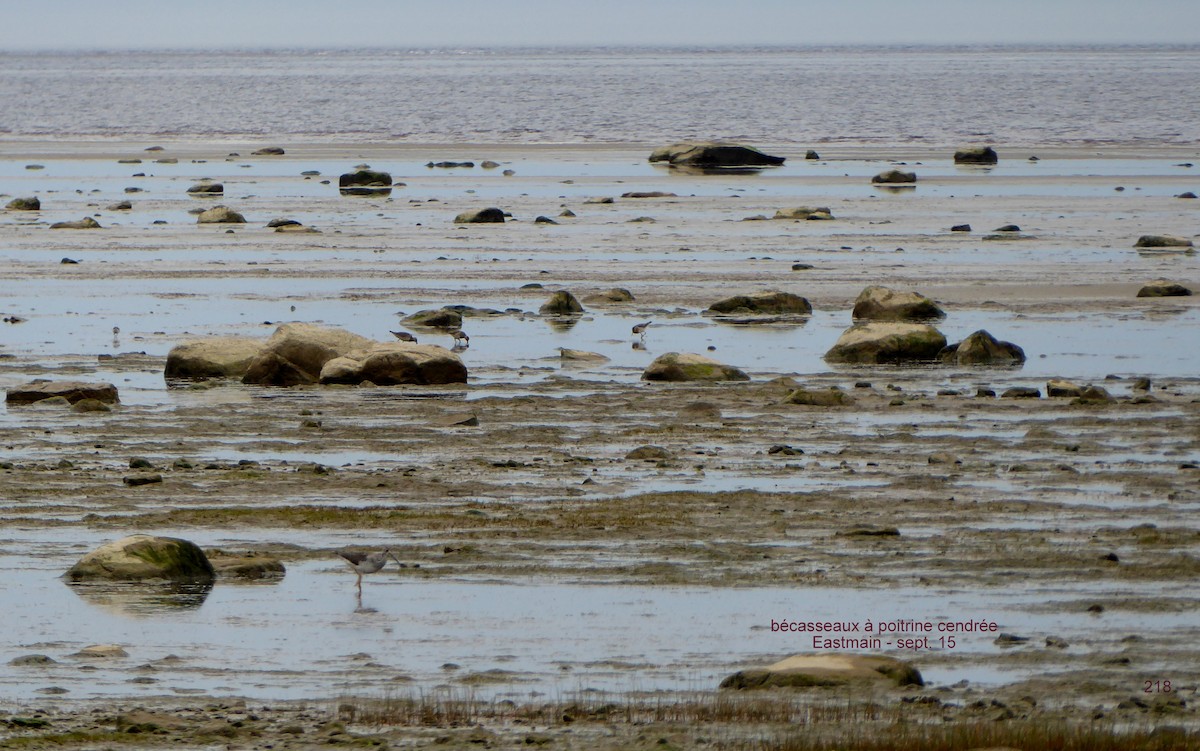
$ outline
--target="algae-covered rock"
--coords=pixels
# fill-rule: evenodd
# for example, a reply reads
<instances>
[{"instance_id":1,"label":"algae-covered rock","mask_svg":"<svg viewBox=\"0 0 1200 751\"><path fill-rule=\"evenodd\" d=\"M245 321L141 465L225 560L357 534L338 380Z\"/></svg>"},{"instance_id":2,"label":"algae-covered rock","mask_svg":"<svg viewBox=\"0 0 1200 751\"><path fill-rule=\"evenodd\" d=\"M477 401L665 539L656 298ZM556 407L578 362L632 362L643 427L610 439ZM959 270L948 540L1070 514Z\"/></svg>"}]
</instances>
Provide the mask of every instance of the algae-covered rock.
<instances>
[{"instance_id":1,"label":"algae-covered rock","mask_svg":"<svg viewBox=\"0 0 1200 751\"><path fill-rule=\"evenodd\" d=\"M29 211L37 211L41 209L40 199L37 197L20 197L13 199L6 204L6 209L12 210Z\"/></svg>"},{"instance_id":2,"label":"algae-covered rock","mask_svg":"<svg viewBox=\"0 0 1200 751\"><path fill-rule=\"evenodd\" d=\"M1019 366L1025 362L1026 357L1022 348L1012 343L998 340L985 330L980 330L973 333L959 343L949 345L939 353L939 358L944 364L964 366Z\"/></svg>"},{"instance_id":3,"label":"algae-covered rock","mask_svg":"<svg viewBox=\"0 0 1200 751\"><path fill-rule=\"evenodd\" d=\"M846 330L825 356L825 361L833 363L866 364L917 362L935 360L946 345L946 339L935 327L925 324L874 321L855 325Z\"/></svg>"},{"instance_id":4,"label":"algae-covered rock","mask_svg":"<svg viewBox=\"0 0 1200 751\"><path fill-rule=\"evenodd\" d=\"M129 580L134 581L160 579L176 581L211 582L215 577L214 569L203 551L193 543L184 539L138 534L105 544L83 557L65 573L65 577L72 581L109 580Z\"/></svg>"},{"instance_id":5,"label":"algae-covered rock","mask_svg":"<svg viewBox=\"0 0 1200 751\"><path fill-rule=\"evenodd\" d=\"M891 169L878 174L871 178L871 182L875 184L890 185L899 185L916 184L918 175L914 172Z\"/></svg>"},{"instance_id":6,"label":"algae-covered rock","mask_svg":"<svg viewBox=\"0 0 1200 751\"><path fill-rule=\"evenodd\" d=\"M967 147L956 151L953 158L955 164L963 164L994 165L998 163L998 156L995 150L989 146L980 146L978 147Z\"/></svg>"},{"instance_id":7,"label":"algae-covered rock","mask_svg":"<svg viewBox=\"0 0 1200 751\"><path fill-rule=\"evenodd\" d=\"M940 320L945 318L945 312L931 299L914 291L897 291L883 286L873 285L865 288L856 299L851 316L857 320L906 321Z\"/></svg>"},{"instance_id":8,"label":"algae-covered rock","mask_svg":"<svg viewBox=\"0 0 1200 751\"><path fill-rule=\"evenodd\" d=\"M739 295L726 298L712 304L703 314L721 317L733 316L741 318L763 317L770 318L808 316L813 310L807 299L791 293L776 291L770 291L748 295Z\"/></svg>"},{"instance_id":9,"label":"algae-covered rock","mask_svg":"<svg viewBox=\"0 0 1200 751\"><path fill-rule=\"evenodd\" d=\"M101 382L61 381L36 380L25 384L9 388L6 393L6 403L16 405L33 404L47 399L61 398L71 405L86 399L94 399L109 404L120 402L117 387L111 383Z\"/></svg>"},{"instance_id":10,"label":"algae-covered rock","mask_svg":"<svg viewBox=\"0 0 1200 751\"><path fill-rule=\"evenodd\" d=\"M215 206L199 214L197 218L197 224L223 223L230 224L242 224L246 223L245 217L240 213L225 206Z\"/></svg>"},{"instance_id":11,"label":"algae-covered rock","mask_svg":"<svg viewBox=\"0 0 1200 751\"><path fill-rule=\"evenodd\" d=\"M855 403L854 399L844 392L837 389L812 390L801 388L792 391L785 399L784 403L809 406L849 406Z\"/></svg>"},{"instance_id":12,"label":"algae-covered rock","mask_svg":"<svg viewBox=\"0 0 1200 751\"><path fill-rule=\"evenodd\" d=\"M463 361L454 353L438 345L425 345L402 342L377 343L369 349L352 351L325 363L318 376L321 384L359 384L367 382L382 386L404 384L427 385L433 384L466 383L468 373Z\"/></svg>"},{"instance_id":13,"label":"algae-covered rock","mask_svg":"<svg viewBox=\"0 0 1200 751\"><path fill-rule=\"evenodd\" d=\"M419 326L433 328L441 328L456 329L462 327L463 316L460 311L447 308L422 310L403 318L403 323L407 326Z\"/></svg>"},{"instance_id":14,"label":"algae-covered rock","mask_svg":"<svg viewBox=\"0 0 1200 751\"><path fill-rule=\"evenodd\" d=\"M649 381L671 381L675 382L696 381L749 381L749 376L739 369L701 355L685 353L667 353L655 359L643 372L642 379Z\"/></svg>"},{"instance_id":15,"label":"algae-covered rock","mask_svg":"<svg viewBox=\"0 0 1200 751\"><path fill-rule=\"evenodd\" d=\"M554 316L577 315L583 313L584 309L577 299L568 290L561 290L554 293L549 300L540 307L538 312L542 315Z\"/></svg>"}]
</instances>

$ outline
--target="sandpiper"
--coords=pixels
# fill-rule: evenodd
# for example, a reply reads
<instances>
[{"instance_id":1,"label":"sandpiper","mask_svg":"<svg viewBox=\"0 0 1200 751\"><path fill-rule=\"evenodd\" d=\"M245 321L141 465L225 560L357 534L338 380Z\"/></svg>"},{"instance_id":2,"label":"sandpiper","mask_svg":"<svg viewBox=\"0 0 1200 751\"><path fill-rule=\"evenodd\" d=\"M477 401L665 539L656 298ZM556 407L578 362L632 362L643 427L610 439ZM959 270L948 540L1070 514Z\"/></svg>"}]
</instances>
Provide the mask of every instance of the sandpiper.
<instances>
[{"instance_id":1,"label":"sandpiper","mask_svg":"<svg viewBox=\"0 0 1200 751\"><path fill-rule=\"evenodd\" d=\"M363 575L377 572L384 568L389 557L396 561L398 565L404 565L391 553L389 548L380 552L368 554L349 550L340 550L334 551L350 565L357 575L356 585L361 595Z\"/></svg>"},{"instance_id":2,"label":"sandpiper","mask_svg":"<svg viewBox=\"0 0 1200 751\"><path fill-rule=\"evenodd\" d=\"M464 347L469 346L470 337L463 331L460 328L449 333L454 339L454 346L462 346Z\"/></svg>"},{"instance_id":3,"label":"sandpiper","mask_svg":"<svg viewBox=\"0 0 1200 751\"><path fill-rule=\"evenodd\" d=\"M401 341L413 343L418 343L417 337L407 332L390 331L391 334Z\"/></svg>"},{"instance_id":4,"label":"sandpiper","mask_svg":"<svg viewBox=\"0 0 1200 751\"><path fill-rule=\"evenodd\" d=\"M643 338L648 327L653 321L647 321L636 325L632 326L632 333L638 335Z\"/></svg>"}]
</instances>

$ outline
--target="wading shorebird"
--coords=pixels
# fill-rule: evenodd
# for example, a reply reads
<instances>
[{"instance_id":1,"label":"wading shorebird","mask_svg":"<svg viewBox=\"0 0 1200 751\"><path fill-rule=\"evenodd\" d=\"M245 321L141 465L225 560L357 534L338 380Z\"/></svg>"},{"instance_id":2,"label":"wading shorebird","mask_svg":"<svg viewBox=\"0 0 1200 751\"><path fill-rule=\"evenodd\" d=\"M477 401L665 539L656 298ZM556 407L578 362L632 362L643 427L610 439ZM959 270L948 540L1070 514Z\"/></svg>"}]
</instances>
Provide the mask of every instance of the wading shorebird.
<instances>
[{"instance_id":1,"label":"wading shorebird","mask_svg":"<svg viewBox=\"0 0 1200 751\"><path fill-rule=\"evenodd\" d=\"M390 331L391 334L401 341L413 343L418 343L417 337L407 332Z\"/></svg>"},{"instance_id":2,"label":"wading shorebird","mask_svg":"<svg viewBox=\"0 0 1200 751\"><path fill-rule=\"evenodd\" d=\"M632 326L632 333L638 335L642 338L644 338L647 329L649 325L651 325L652 321L648 321Z\"/></svg>"},{"instance_id":3,"label":"wading shorebird","mask_svg":"<svg viewBox=\"0 0 1200 751\"><path fill-rule=\"evenodd\" d=\"M455 347L461 346L465 347L469 346L470 337L465 332L460 329L450 332L450 334L453 338Z\"/></svg>"},{"instance_id":4,"label":"wading shorebird","mask_svg":"<svg viewBox=\"0 0 1200 751\"><path fill-rule=\"evenodd\" d=\"M386 549L381 552L367 554L359 552L346 550L339 550L335 551L339 557L346 561L357 574L356 586L360 595L362 590L362 579L363 575L377 572L384 568L390 556L398 565L403 566L395 556L390 553L390 549Z\"/></svg>"}]
</instances>

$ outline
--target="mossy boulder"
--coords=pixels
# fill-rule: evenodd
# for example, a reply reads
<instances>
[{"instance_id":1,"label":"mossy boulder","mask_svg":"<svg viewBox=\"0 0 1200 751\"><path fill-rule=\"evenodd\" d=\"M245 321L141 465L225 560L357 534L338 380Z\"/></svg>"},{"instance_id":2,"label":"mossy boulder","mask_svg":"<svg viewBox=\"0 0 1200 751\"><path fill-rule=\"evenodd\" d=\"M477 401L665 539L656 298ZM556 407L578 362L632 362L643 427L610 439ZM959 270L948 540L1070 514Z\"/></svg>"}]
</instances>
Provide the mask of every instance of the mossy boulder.
<instances>
[{"instance_id":1,"label":"mossy boulder","mask_svg":"<svg viewBox=\"0 0 1200 751\"><path fill-rule=\"evenodd\" d=\"M938 357L944 364L963 366L1003 366L1012 367L1019 366L1025 362L1026 356L1022 348L1012 343L998 340L985 330L980 330L973 333L958 343L949 345L940 352Z\"/></svg>"},{"instance_id":2,"label":"mossy boulder","mask_svg":"<svg viewBox=\"0 0 1200 751\"><path fill-rule=\"evenodd\" d=\"M264 345L264 340L247 337L214 337L207 339L188 341L173 347L168 354L164 374L166 378L192 379L225 378L240 378L244 376L252 361L257 357Z\"/></svg>"},{"instance_id":3,"label":"mossy boulder","mask_svg":"<svg viewBox=\"0 0 1200 751\"><path fill-rule=\"evenodd\" d=\"M853 364L895 364L913 362L934 361L946 346L946 338L934 327L927 324L874 321L855 325L846 330L825 356L826 362Z\"/></svg>"},{"instance_id":4,"label":"mossy boulder","mask_svg":"<svg viewBox=\"0 0 1200 751\"><path fill-rule=\"evenodd\" d=\"M195 196L216 195L222 195L224 192L224 187L222 183L205 181L192 185L187 189L187 193Z\"/></svg>"},{"instance_id":5,"label":"mossy boulder","mask_svg":"<svg viewBox=\"0 0 1200 751\"><path fill-rule=\"evenodd\" d=\"M891 657L834 653L793 655L767 667L743 670L726 677L720 684L719 688L742 690L752 689L828 687L844 686L863 683L870 684L889 684L899 687L912 685L923 686L924 682L920 672L909 663Z\"/></svg>"},{"instance_id":6,"label":"mossy boulder","mask_svg":"<svg viewBox=\"0 0 1200 751\"><path fill-rule=\"evenodd\" d=\"M29 211L37 211L41 209L40 199L36 197L21 197L13 199L6 204L6 209L12 210Z\"/></svg>"},{"instance_id":7,"label":"mossy boulder","mask_svg":"<svg viewBox=\"0 0 1200 751\"><path fill-rule=\"evenodd\" d=\"M212 582L215 577L214 569L202 549L190 541L176 538L138 534L105 544L83 557L65 573L65 577L71 581L128 581L163 580L197 582Z\"/></svg>"},{"instance_id":8,"label":"mossy boulder","mask_svg":"<svg viewBox=\"0 0 1200 751\"><path fill-rule=\"evenodd\" d=\"M770 291L749 295L736 295L714 303L703 313L710 316L725 317L732 316L741 318L758 317L771 318L808 316L813 310L808 300L795 294L777 291Z\"/></svg>"},{"instance_id":9,"label":"mossy boulder","mask_svg":"<svg viewBox=\"0 0 1200 751\"><path fill-rule=\"evenodd\" d=\"M359 384L367 382L382 386L404 384L428 385L433 384L466 383L468 374L466 366L455 353L436 345L425 345L402 342L378 343L367 350L356 350L326 362L319 373L319 382L323 384Z\"/></svg>"},{"instance_id":10,"label":"mossy boulder","mask_svg":"<svg viewBox=\"0 0 1200 751\"><path fill-rule=\"evenodd\" d=\"M739 369L698 354L672 352L659 356L643 371L642 380L679 382L698 381L749 381L749 376Z\"/></svg>"},{"instance_id":11,"label":"mossy boulder","mask_svg":"<svg viewBox=\"0 0 1200 751\"><path fill-rule=\"evenodd\" d=\"M1185 247L1194 247L1193 241L1184 237L1169 235L1144 235L1139 237L1135 244L1135 248L1162 248Z\"/></svg>"},{"instance_id":12,"label":"mossy boulder","mask_svg":"<svg viewBox=\"0 0 1200 751\"><path fill-rule=\"evenodd\" d=\"M954 164L994 165L998 163L998 156L995 150L989 146L981 146L979 147L969 147L957 150L954 154Z\"/></svg>"},{"instance_id":13,"label":"mossy boulder","mask_svg":"<svg viewBox=\"0 0 1200 751\"><path fill-rule=\"evenodd\" d=\"M391 175L387 172L371 170L366 168L360 168L353 172L342 174L339 178L339 189L342 195L386 195L390 193L393 184Z\"/></svg>"},{"instance_id":14,"label":"mossy boulder","mask_svg":"<svg viewBox=\"0 0 1200 751\"><path fill-rule=\"evenodd\" d=\"M539 314L547 316L565 316L578 315L584 312L583 307L575 297L568 290L561 290L554 293L548 301L539 307Z\"/></svg>"},{"instance_id":15,"label":"mossy boulder","mask_svg":"<svg viewBox=\"0 0 1200 751\"><path fill-rule=\"evenodd\" d=\"M864 289L855 300L852 316L855 320L905 321L941 320L947 317L945 313L932 299L913 291L897 291L883 286L873 285Z\"/></svg>"},{"instance_id":16,"label":"mossy boulder","mask_svg":"<svg viewBox=\"0 0 1200 751\"><path fill-rule=\"evenodd\" d=\"M246 223L245 217L240 213L225 206L215 206L199 214L197 220L197 224L218 224L222 223L231 224L242 224Z\"/></svg>"},{"instance_id":17,"label":"mossy boulder","mask_svg":"<svg viewBox=\"0 0 1200 751\"><path fill-rule=\"evenodd\" d=\"M1146 284L1137 293L1138 298L1159 297L1192 296L1192 290L1181 284L1164 279L1159 279Z\"/></svg>"},{"instance_id":18,"label":"mossy boulder","mask_svg":"<svg viewBox=\"0 0 1200 751\"><path fill-rule=\"evenodd\" d=\"M785 399L785 403L798 405L831 407L838 406L850 406L855 403L854 399L844 392L834 388L819 390L812 390L800 388L792 391Z\"/></svg>"},{"instance_id":19,"label":"mossy boulder","mask_svg":"<svg viewBox=\"0 0 1200 751\"><path fill-rule=\"evenodd\" d=\"M872 184L891 185L902 185L915 184L917 181L917 176L915 172L894 169L885 171L874 176L871 180Z\"/></svg>"},{"instance_id":20,"label":"mossy boulder","mask_svg":"<svg viewBox=\"0 0 1200 751\"><path fill-rule=\"evenodd\" d=\"M433 328L441 328L454 329L461 328L463 320L463 314L459 311L447 308L422 310L403 318L403 323L407 326L419 326Z\"/></svg>"}]
</instances>

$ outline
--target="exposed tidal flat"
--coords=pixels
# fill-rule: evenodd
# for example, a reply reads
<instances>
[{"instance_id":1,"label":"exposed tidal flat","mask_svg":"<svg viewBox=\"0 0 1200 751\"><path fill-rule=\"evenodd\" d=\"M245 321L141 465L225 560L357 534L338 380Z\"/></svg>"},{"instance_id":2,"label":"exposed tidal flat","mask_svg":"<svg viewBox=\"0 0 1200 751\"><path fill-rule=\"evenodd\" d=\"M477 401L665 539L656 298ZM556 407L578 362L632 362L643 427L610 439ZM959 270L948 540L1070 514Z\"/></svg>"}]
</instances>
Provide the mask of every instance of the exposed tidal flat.
<instances>
[{"instance_id":1,"label":"exposed tidal flat","mask_svg":"<svg viewBox=\"0 0 1200 751\"><path fill-rule=\"evenodd\" d=\"M1 201L37 196L40 210L0 212L0 280L0 385L9 390L36 378L113 382L121 403L107 413L11 404L0 415L0 608L5 623L0 695L10 720L45 712L48 728L12 727L2 743L75 731L78 745L126 739L107 717L142 706L160 713L149 742L289 747L337 741L598 747L795 744L798 724L831 737L851 727L886 737L902 721L929 727L1013 727L1013 737L976 735L977 744L1038 748L1032 725L1074 728L1096 719L1114 735L1156 731L1164 749L1196 742L1164 727L1196 728L1200 552L1200 312L1196 297L1137 297L1143 285L1162 278L1196 289L1200 266L1188 247L1134 248L1141 235L1198 235L1200 155L1193 146L1003 148L995 167L955 166L950 149L822 146L817 160L791 145L757 144L788 162L762 171L702 173L647 163L653 145L431 145L283 143L285 155L251 155L269 142L8 141L0 159ZM464 317L466 384L260 387L229 380L167 382L166 354L186 340L268 335L284 322L318 323L384 342L399 330L449 349L450 331L403 325L408 314L452 304L498 312ZM955 643L879 650L919 668L925 687L717 691L724 676L815 648L811 634L772 630L773 622L863 622L869 619L995 622L997 633L958 633ZM855 298L870 284L924 293L947 313L935 326L953 343L982 328L1024 349L1023 366L835 365L823 357L851 324ZM288 566L284 580L183 592L68 586L58 577L88 550L135 531L184 537L208 549L270 553ZM699 353L745 371L748 381L657 383L641 380L646 366L665 352ZM705 314L718 299L769 290L804 296L813 312L767 320ZM333 549L391 549L405 565L367 576L362 597ZM399 183L387 195L341 196L337 177L364 162ZM1104 387L1111 402L1048 396L1050 379ZM538 308L560 288L585 301L578 316L541 315ZM246 224L198 224L192 211L221 204L243 214ZM796 388L846 394L840 407L788 403ZM460 212L494 206L512 215L502 224L454 224ZM870 178L892 167L918 173L913 187L875 187ZM771 219L779 209L828 207L829 220ZM85 646L119 643L127 657L78 658ZM276 232L267 222L288 217L317 232ZM186 192L206 178L225 187L220 197ZM615 287L630 291L631 301L587 301ZM8 661L36 652L55 661L35 667ZM89 215L96 229L49 229ZM162 481L131 487L125 479L149 471ZM168 718L203 721L204 731L169 726ZM1039 398L1000 397L1023 386ZM562 349L604 356L569 360Z\"/></svg>"}]
</instances>

